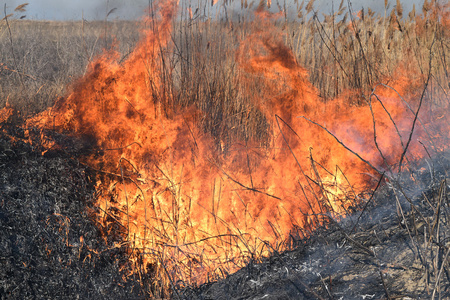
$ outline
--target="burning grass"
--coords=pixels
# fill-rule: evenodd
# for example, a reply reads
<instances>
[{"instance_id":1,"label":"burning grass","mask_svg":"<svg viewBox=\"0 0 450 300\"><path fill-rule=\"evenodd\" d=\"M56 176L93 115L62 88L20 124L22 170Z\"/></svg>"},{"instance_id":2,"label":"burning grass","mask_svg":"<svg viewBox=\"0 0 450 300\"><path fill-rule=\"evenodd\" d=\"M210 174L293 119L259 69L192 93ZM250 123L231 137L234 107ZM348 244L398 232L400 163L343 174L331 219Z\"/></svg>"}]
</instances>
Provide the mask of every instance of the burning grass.
<instances>
[{"instance_id":1,"label":"burning grass","mask_svg":"<svg viewBox=\"0 0 450 300\"><path fill-rule=\"evenodd\" d=\"M257 298L278 299L325 299L342 297L346 299L420 299L444 299L450 296L450 287L447 274L448 266L448 255L449 205L445 203L450 195L448 182L449 158L440 157L433 161L436 169L430 170L426 164L421 171L410 174L414 179L403 177L402 185L410 188L406 191L401 191L388 185L379 187L361 211L339 223L332 220L327 229L319 228L311 238L299 242L293 250L282 253L275 253L258 264L251 263L234 274L213 284L204 285L197 289L185 289L178 294L181 299L253 299Z\"/></svg>"},{"instance_id":2,"label":"burning grass","mask_svg":"<svg viewBox=\"0 0 450 300\"><path fill-rule=\"evenodd\" d=\"M404 189L399 177L405 169L412 173L423 159L447 153L448 141L448 67L445 60L448 55L448 7L435 3L421 15L402 20L399 10L387 18L351 14L351 23L319 22L315 16L306 23L284 23L283 28L275 26L277 17L259 9L254 19L235 29L236 23L176 19L178 8L173 1L155 3L150 19L142 22L142 38L126 57L114 49L108 50L90 62L84 75L74 82L53 107L26 120L25 136L33 146L44 147L43 154L56 149L68 151L57 137L61 134L82 141L84 151L76 152L77 158L97 174L96 221L106 236L120 233L129 249L134 275L143 278L150 273L152 279L146 290L151 297L165 297L169 292L219 279L268 255L291 249L320 226L330 226L371 201L367 194L384 179L397 191ZM309 56L293 50L289 26L310 26L309 49L322 55L303 67L300 62ZM39 145L32 139L34 127L40 130ZM1 119L7 120L11 109L3 109ZM422 32L424 19L434 25ZM393 47L398 55L384 54ZM323 74L314 73L320 62ZM361 37L365 29L373 39ZM400 43L398 36L404 35L409 39ZM383 44L376 42L386 33ZM406 215L399 203L402 219ZM412 211L419 211L411 202ZM347 234L348 241L356 240Z\"/></svg>"}]
</instances>

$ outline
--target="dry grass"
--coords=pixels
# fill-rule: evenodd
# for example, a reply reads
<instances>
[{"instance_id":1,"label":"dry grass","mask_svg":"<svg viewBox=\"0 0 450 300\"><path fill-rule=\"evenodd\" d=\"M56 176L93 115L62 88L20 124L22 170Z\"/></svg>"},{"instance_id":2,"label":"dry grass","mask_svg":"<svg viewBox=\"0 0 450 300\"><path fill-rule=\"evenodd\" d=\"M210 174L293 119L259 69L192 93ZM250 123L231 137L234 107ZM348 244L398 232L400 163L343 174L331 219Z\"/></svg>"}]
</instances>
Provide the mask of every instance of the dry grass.
<instances>
[{"instance_id":1,"label":"dry grass","mask_svg":"<svg viewBox=\"0 0 450 300\"><path fill-rule=\"evenodd\" d=\"M431 67L432 81L429 89L445 103L449 102L449 29L439 5L426 4L420 13L415 11L406 16L398 9L386 10L384 16L377 15L371 10L355 12L342 1L338 11L319 20L313 1L298 7L298 18L294 20L278 20L277 25L287 44L295 54L299 63L309 71L310 80L325 100L345 96L351 104L361 104L370 94L375 85L381 82L388 84L391 78L400 77L399 69L417 78L425 76ZM256 94L262 90L257 78L242 81L242 74L237 66L236 51L239 44L251 31L251 22L244 16L237 21L212 19L207 16L190 17L186 10L180 10L184 11L174 25L173 35L174 51L166 54L163 69L165 88L160 96L166 107L194 105L204 112L201 121L202 127L222 141L229 141L236 138L265 140L268 127L261 113L246 98L250 89ZM136 44L139 38L140 23L128 21L60 22L14 20L12 15L9 19L11 37L4 19L0 24L0 47L5 50L0 53L0 107L7 101L25 115L40 111L53 104L57 98L64 95L67 85L83 74L89 62L104 49L114 44L124 59Z\"/></svg>"},{"instance_id":2,"label":"dry grass","mask_svg":"<svg viewBox=\"0 0 450 300\"><path fill-rule=\"evenodd\" d=\"M324 98L333 98L352 90L352 95L357 97L350 101L362 101L360 95L369 93L374 85L380 82L399 77L398 67L405 67L408 62L410 69L401 70L416 77L428 73L430 55L433 56L431 67L436 84L436 90L447 95L449 87L448 60L449 51L448 38L448 26L437 15L438 7L434 10L424 8L421 14L415 10L405 17L398 8L385 12L384 16L377 15L369 9L355 12L341 2L340 9L333 14L325 16L321 22L315 14L309 18L303 17L304 13L300 10L300 22L288 23L286 41L297 55L299 62L310 70L311 81L317 87ZM434 44L434 53L430 53L431 44ZM421 74L415 74L418 69Z\"/></svg>"},{"instance_id":3,"label":"dry grass","mask_svg":"<svg viewBox=\"0 0 450 300\"><path fill-rule=\"evenodd\" d=\"M89 62L104 49L105 45L109 46L120 40L117 44L118 49L124 57L133 49L139 37L136 23L123 21L117 22L108 22L105 27L105 22L71 22L10 20L11 40L6 22L3 20L0 24L0 47L5 50L0 53L0 105L4 106L7 101L24 115L32 114L43 110L53 104L55 100L64 95L68 85L84 73ZM107 34L105 39L105 29Z\"/></svg>"}]
</instances>

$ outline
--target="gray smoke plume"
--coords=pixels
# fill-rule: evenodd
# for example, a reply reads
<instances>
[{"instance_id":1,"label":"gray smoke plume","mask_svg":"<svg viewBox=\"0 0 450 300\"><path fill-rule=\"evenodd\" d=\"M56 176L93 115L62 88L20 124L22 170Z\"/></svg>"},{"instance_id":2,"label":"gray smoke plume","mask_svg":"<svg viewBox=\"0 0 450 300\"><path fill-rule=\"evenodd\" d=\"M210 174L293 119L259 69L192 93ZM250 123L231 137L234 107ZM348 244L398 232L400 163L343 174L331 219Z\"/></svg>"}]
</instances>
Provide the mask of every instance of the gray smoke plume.
<instances>
[{"instance_id":1,"label":"gray smoke plume","mask_svg":"<svg viewBox=\"0 0 450 300\"><path fill-rule=\"evenodd\" d=\"M12 13L17 6L24 3L29 2L25 12L20 13L18 17L25 15L27 19L69 20L79 20L83 17L88 20L103 20L111 9L117 8L107 19L137 19L145 14L145 10L153 0L79 0L75 1L61 0L0 0L3 15L3 10L5 3L7 8L7 13ZM363 8L370 8L380 14L384 13L384 1L374 0L351 0L352 10L357 11ZM341 0L330 1L328 0L316 0L314 6L316 11L320 13L330 13L332 10L337 11ZM210 5L211 1L199 0L180 0L180 7L188 7L190 6L194 9L199 6ZM414 3L418 9L423 5L423 0L411 0L409 1L401 1L404 11L407 13L411 10ZM240 8L240 1L236 0L227 2L230 9L236 10ZM289 13L290 10L295 11L296 7L293 0L286 0L286 9ZM212 10L217 9L222 5L223 0L219 0ZM390 0L389 5L390 9L394 8L396 1ZM255 8L260 0L253 0ZM344 0L344 5L348 7L348 1ZM249 4L253 1L249 0Z\"/></svg>"},{"instance_id":2,"label":"gray smoke plume","mask_svg":"<svg viewBox=\"0 0 450 300\"><path fill-rule=\"evenodd\" d=\"M136 19L145 14L145 11L149 4L149 0L79 0L75 1L59 0L6 0L7 13L12 13L17 6L27 2L29 3L25 12L20 13L20 15L26 15L27 19L69 20L79 20L83 17L88 20L103 20L112 9L117 8L108 18L115 19ZM3 9L6 1L0 1Z\"/></svg>"}]
</instances>

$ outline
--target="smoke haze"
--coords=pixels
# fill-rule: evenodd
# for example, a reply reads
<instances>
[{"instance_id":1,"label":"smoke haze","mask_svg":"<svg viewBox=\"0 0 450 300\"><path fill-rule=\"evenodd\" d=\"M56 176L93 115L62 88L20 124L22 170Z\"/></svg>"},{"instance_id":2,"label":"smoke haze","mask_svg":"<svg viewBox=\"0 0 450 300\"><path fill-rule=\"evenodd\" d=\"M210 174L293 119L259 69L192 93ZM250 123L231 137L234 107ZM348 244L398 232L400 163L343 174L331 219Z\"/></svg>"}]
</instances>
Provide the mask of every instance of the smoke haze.
<instances>
[{"instance_id":1,"label":"smoke haze","mask_svg":"<svg viewBox=\"0 0 450 300\"><path fill-rule=\"evenodd\" d=\"M110 18L131 19L136 19L143 15L150 1L146 0L80 0L76 1L58 0L6 0L7 13L11 13L19 5L27 2L30 4L26 7L26 11L19 15L26 15L26 19L72 20L79 20L83 17L88 20L97 19L104 19L107 14L111 9L116 8L113 14L110 15ZM4 0L2 4L2 9L4 6Z\"/></svg>"},{"instance_id":2,"label":"smoke haze","mask_svg":"<svg viewBox=\"0 0 450 300\"><path fill-rule=\"evenodd\" d=\"M80 0L76 1L60 0L28 0L29 4L26 8L26 12L20 14L19 16L26 15L27 19L69 20L78 20L83 17L88 20L98 19L102 20L112 8L117 8L109 17L111 19L137 19L144 14L147 7L152 0ZM369 7L373 10L379 13L384 13L384 1L376 0L351 0L353 10L358 10ZM320 12L327 13L332 12L332 5L336 11L341 0L330 1L326 0L317 0L314 7ZM17 6L27 2L27 0L4 0L0 1L3 9L6 3L7 13L12 13ZM413 0L409 1L401 1L405 12L410 12L414 3L418 9L423 5L423 0ZM183 4L187 6L191 5L194 9L199 3L205 3L205 0L181 0L180 6ZM295 10L296 6L292 0L286 0L287 10ZM234 0L232 6L236 6L234 9L240 8L240 1ZM396 1L390 0L389 2L391 10L395 5ZM216 10L223 1L219 0L215 7ZM256 7L259 0L255 0L254 6ZM346 7L348 1L344 0Z\"/></svg>"}]
</instances>

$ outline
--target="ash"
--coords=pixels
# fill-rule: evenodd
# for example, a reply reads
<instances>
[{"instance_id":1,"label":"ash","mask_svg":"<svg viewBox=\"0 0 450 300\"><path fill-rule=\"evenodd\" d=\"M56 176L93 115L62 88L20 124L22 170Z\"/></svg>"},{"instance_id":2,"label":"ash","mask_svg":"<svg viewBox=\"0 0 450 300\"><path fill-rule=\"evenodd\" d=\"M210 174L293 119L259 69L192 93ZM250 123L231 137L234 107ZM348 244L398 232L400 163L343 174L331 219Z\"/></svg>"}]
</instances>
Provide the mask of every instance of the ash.
<instances>
[{"instance_id":1,"label":"ash","mask_svg":"<svg viewBox=\"0 0 450 300\"><path fill-rule=\"evenodd\" d=\"M22 131L16 128L0 129L0 165L0 299L128 299L139 298L142 294L142 289L137 280L126 277L129 261L124 247L110 247L116 242L121 242L119 237L105 236L96 225L93 216L94 187L88 170L64 152L51 151L42 156L40 151L21 141Z\"/></svg>"},{"instance_id":2,"label":"ash","mask_svg":"<svg viewBox=\"0 0 450 300\"><path fill-rule=\"evenodd\" d=\"M327 225L315 231L308 240L298 241L293 250L282 253L275 252L269 257L258 263L251 262L244 268L220 281L178 291L177 298L184 299L338 299L450 299L450 206L450 153L438 155L435 159L423 162L423 166L416 166L417 172L407 172L383 185L376 190L372 198L363 204L360 211L338 222L331 220Z\"/></svg>"}]
</instances>

